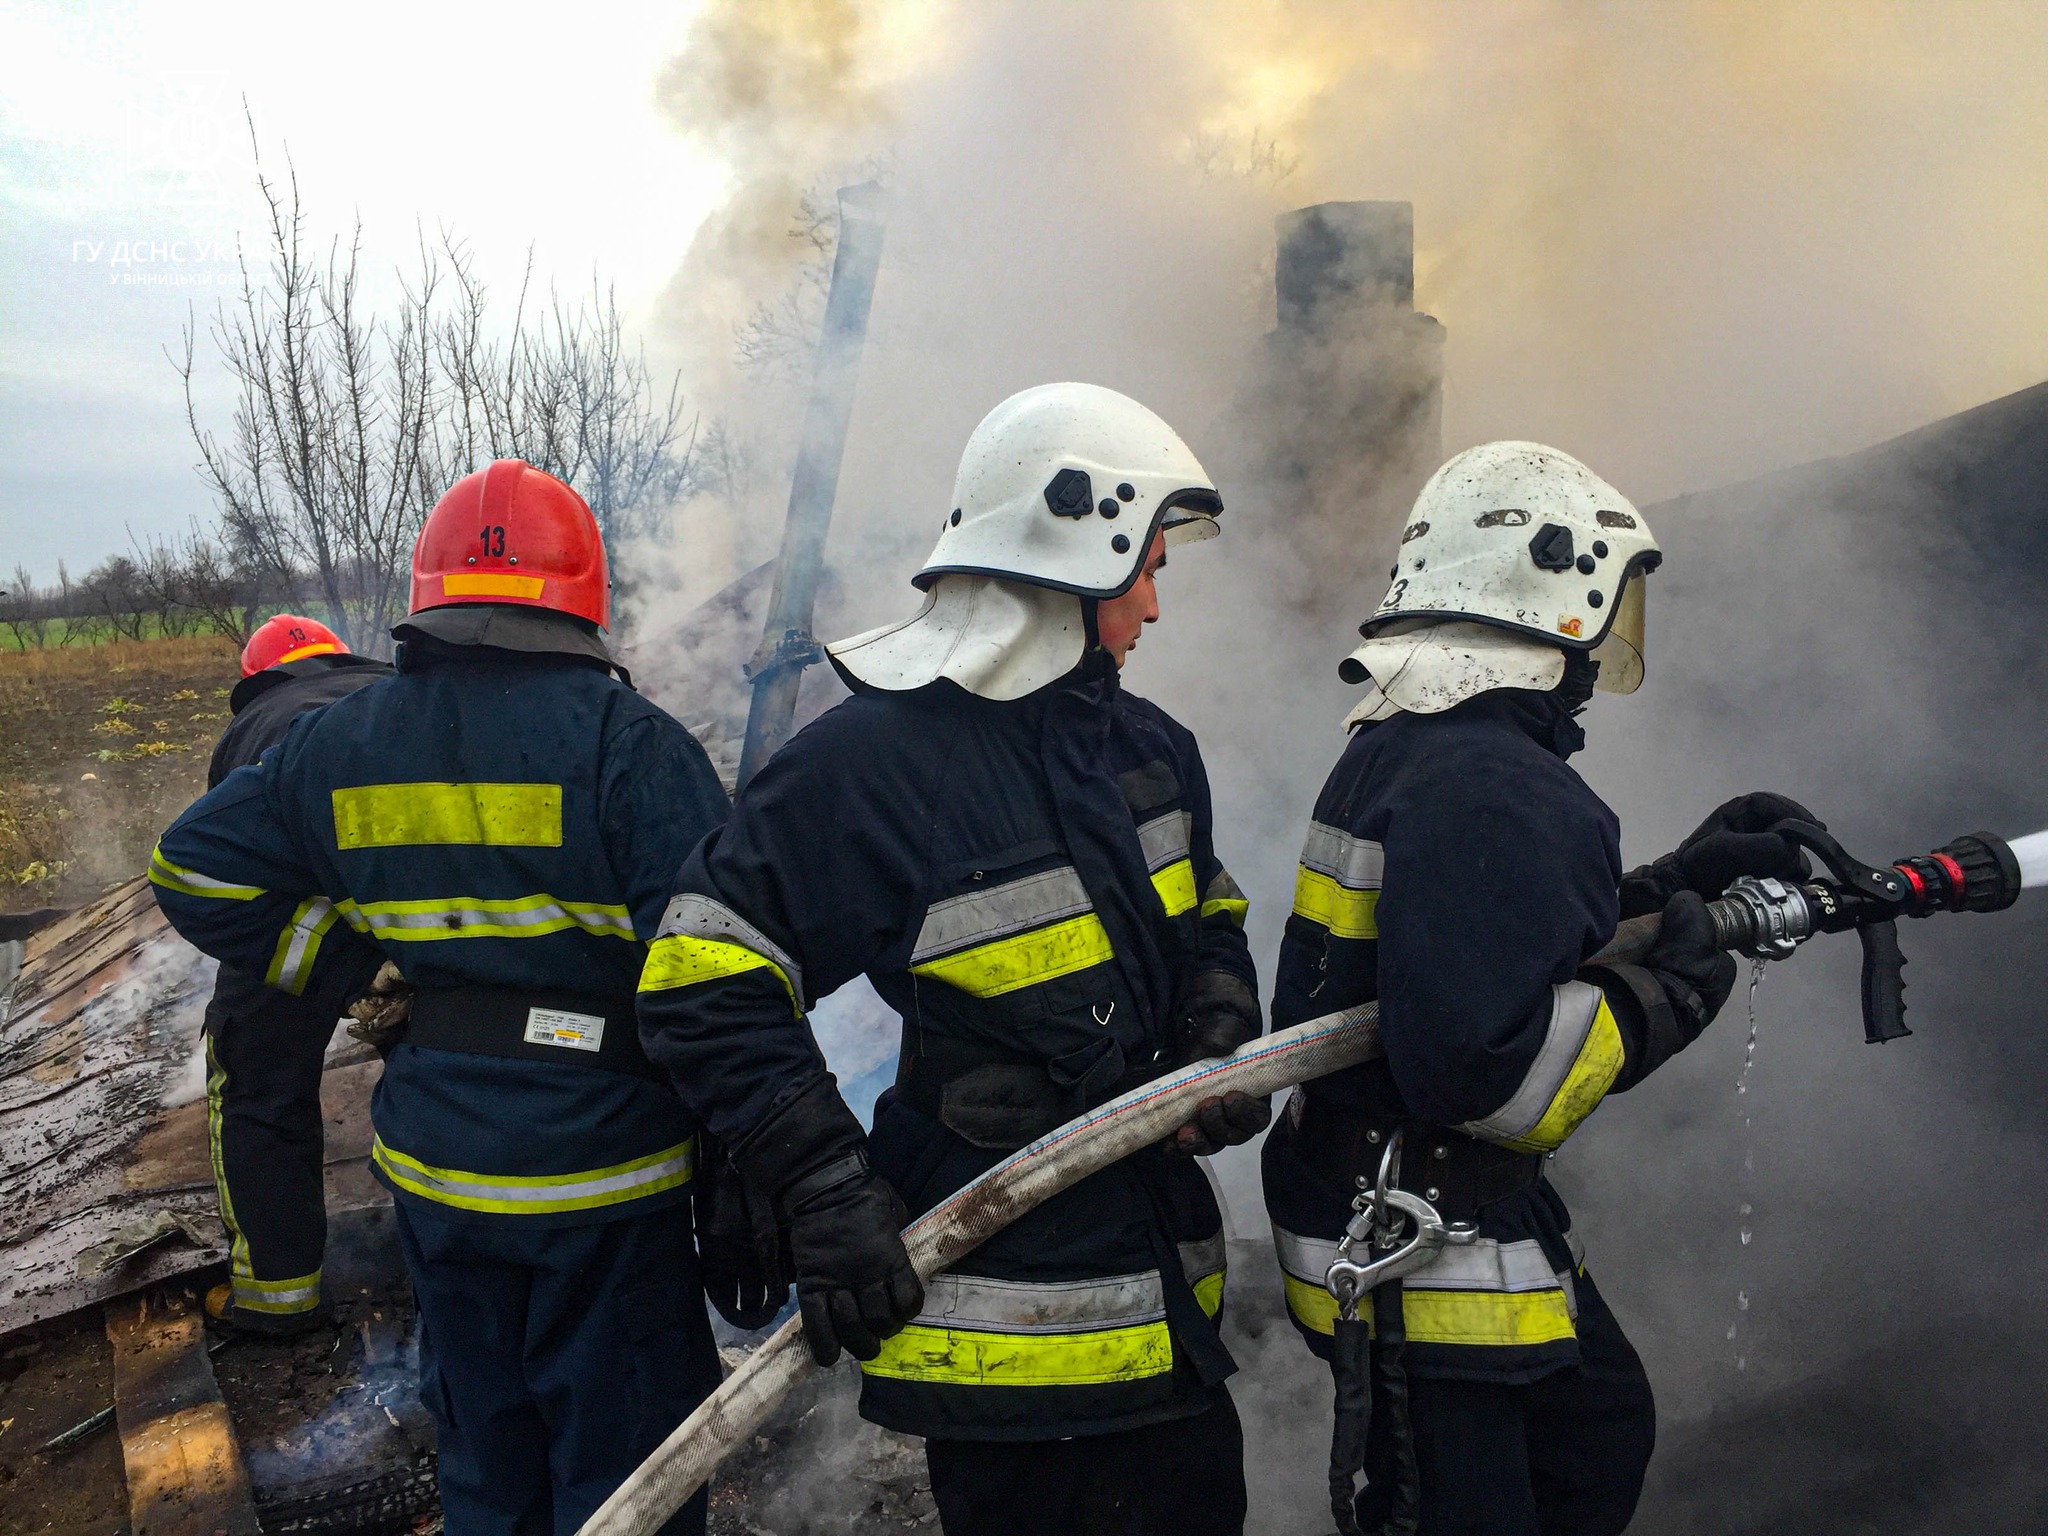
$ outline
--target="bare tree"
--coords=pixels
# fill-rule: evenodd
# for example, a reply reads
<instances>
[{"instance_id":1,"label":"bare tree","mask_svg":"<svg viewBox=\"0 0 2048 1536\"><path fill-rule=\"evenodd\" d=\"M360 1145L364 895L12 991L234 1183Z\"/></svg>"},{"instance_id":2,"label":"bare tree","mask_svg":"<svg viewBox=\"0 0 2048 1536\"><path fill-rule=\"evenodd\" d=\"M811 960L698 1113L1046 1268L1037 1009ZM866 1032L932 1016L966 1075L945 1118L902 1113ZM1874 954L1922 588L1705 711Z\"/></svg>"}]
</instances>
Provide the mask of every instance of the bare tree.
<instances>
[{"instance_id":1,"label":"bare tree","mask_svg":"<svg viewBox=\"0 0 2048 1536\"><path fill-rule=\"evenodd\" d=\"M187 326L182 366L189 421L229 544L248 553L285 590L305 572L333 628L350 640L380 635L388 622L399 560L423 511L417 465L421 405L429 384L420 360L418 309L431 301L431 288L408 290L400 319L379 327L359 314L360 225L347 245L332 241L324 259L308 253L305 215L294 171L282 189L258 172L268 217L268 269L259 276L242 254L240 295L216 314L211 335L237 389L232 428L225 444L199 423L194 391L197 334ZM365 567L387 578L353 593L348 575Z\"/></svg>"},{"instance_id":2,"label":"bare tree","mask_svg":"<svg viewBox=\"0 0 2048 1536\"><path fill-rule=\"evenodd\" d=\"M0 625L4 625L12 636L16 647L23 650L44 648L52 615L50 598L37 587L24 565L16 564L5 590L0 590Z\"/></svg>"},{"instance_id":3,"label":"bare tree","mask_svg":"<svg viewBox=\"0 0 2048 1536\"><path fill-rule=\"evenodd\" d=\"M808 365L823 318L837 236L837 205L821 185L805 189L786 234L799 248L798 264L789 285L772 301L759 303L734 329L735 354L741 368L792 379L800 377Z\"/></svg>"},{"instance_id":4,"label":"bare tree","mask_svg":"<svg viewBox=\"0 0 2048 1536\"><path fill-rule=\"evenodd\" d=\"M209 538L195 527L185 548L183 559L184 600L210 632L226 637L238 647L243 647L270 610L267 601L273 590L267 573L259 566Z\"/></svg>"},{"instance_id":5,"label":"bare tree","mask_svg":"<svg viewBox=\"0 0 2048 1536\"><path fill-rule=\"evenodd\" d=\"M426 513L447 485L498 457L519 457L560 476L584 493L608 538L657 532L671 507L694 491L695 422L686 425L679 380L659 394L641 351L629 345L614 296L594 285L589 302L572 308L557 300L531 318L524 284L508 328L497 328L469 250L445 232L438 248L421 241L416 270L400 276L400 295L380 317L368 313L360 285L361 227L313 252L300 188L288 164L283 184L256 176L268 213L266 261L259 269L243 256L240 294L216 313L209 334L236 387L233 420L223 438L203 426L196 402L198 328L188 324L179 368L202 473L215 495L224 544L279 597L304 588L334 628L359 649L376 650L405 607L410 551Z\"/></svg>"},{"instance_id":6,"label":"bare tree","mask_svg":"<svg viewBox=\"0 0 2048 1536\"><path fill-rule=\"evenodd\" d=\"M671 379L665 397L659 393L642 351L629 346L614 293L594 283L588 305L571 309L558 298L528 323L531 264L516 301L510 333L496 337L488 326L489 298L466 248L445 237L443 248L455 297L435 332L437 362L446 393L432 424L442 429L436 459L452 471L510 453L575 485L589 503L608 541L659 532L669 509L695 491L696 421L685 426L679 375Z\"/></svg>"},{"instance_id":7,"label":"bare tree","mask_svg":"<svg viewBox=\"0 0 2048 1536\"><path fill-rule=\"evenodd\" d=\"M135 561L124 555L113 555L103 561L83 578L78 590L86 605L84 611L74 616L74 621L86 620L99 630L118 638L141 641L149 620L148 599L140 572Z\"/></svg>"}]
</instances>

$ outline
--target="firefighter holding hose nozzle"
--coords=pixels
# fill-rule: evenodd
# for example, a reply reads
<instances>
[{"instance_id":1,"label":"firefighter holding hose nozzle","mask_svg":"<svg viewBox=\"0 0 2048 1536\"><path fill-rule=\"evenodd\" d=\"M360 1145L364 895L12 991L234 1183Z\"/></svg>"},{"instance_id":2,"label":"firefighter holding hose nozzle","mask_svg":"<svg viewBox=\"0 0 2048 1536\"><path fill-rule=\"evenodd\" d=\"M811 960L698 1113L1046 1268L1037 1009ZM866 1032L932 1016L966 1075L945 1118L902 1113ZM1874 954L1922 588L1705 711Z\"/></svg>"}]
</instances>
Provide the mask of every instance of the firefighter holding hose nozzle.
<instances>
[{"instance_id":1,"label":"firefighter holding hose nozzle","mask_svg":"<svg viewBox=\"0 0 2048 1536\"><path fill-rule=\"evenodd\" d=\"M1098 1528L1234 1536L1246 1515L1240 1426L1223 1380L1235 1369L1217 1334L1225 1254L1220 1209L1198 1164L1150 1146L1053 1195L921 1288L898 1229L1041 1135L1184 1062L1226 1055L1260 1032L1254 972L1242 930L1245 900L1213 851L1209 788L1194 738L1160 709L1120 688L1122 659L1158 611L1155 581L1170 545L1215 534L1221 501L1200 463L1167 424L1134 400L1085 383L1032 388L998 405L970 437L915 616L829 647L853 695L797 734L739 794L733 817L686 861L640 985L642 1036L729 1151L732 1232L764 1231L795 1278L806 1340L821 1364L846 1351L863 1361L862 1414L926 1441L933 1495L950 1536L1023 1536ZM871 1138L840 1098L805 1021L805 1009L863 972L905 1023L897 1081L878 1104ZM1247 1139L1268 1123L1266 1100L1237 1093L1202 1102L1172 1148L1198 1155ZM713 1299L774 1311L782 1287Z\"/></svg>"},{"instance_id":2,"label":"firefighter holding hose nozzle","mask_svg":"<svg viewBox=\"0 0 2048 1536\"><path fill-rule=\"evenodd\" d=\"M1662 556L1639 511L1569 455L1530 443L1496 442L1456 455L1431 478L1416 502L1387 592L1341 672L1368 692L1346 721L1352 737L1314 807L1280 955L1273 1011L1276 1029L1377 998L1384 1056L1307 1083L1290 1098L1263 1152L1264 1182L1292 1321L1339 1377L1339 1451L1332 1463L1332 1505L1343 1530L1606 1536L1629 1524L1654 1442L1653 1395L1638 1356L1600 1295L1543 1162L1609 1094L1629 1090L1699 1035L1725 1004L1737 976L1703 905L1739 876L1803 878L1802 850L1769 828L1811 814L1777 795L1748 795L1723 806L1673 854L1624 876L1615 815L1567 764L1586 739L1577 718L1594 688L1626 694L1642 681L1643 586ZM1452 1242L1402 1278L1381 1283L1353 1322L1324 1280L1376 1181L1423 1198L1454 1226ZM1586 967L1623 917L1662 912L1657 943L1637 964ZM1367 1319L1374 1334L1372 1392L1362 1380Z\"/></svg>"}]
</instances>

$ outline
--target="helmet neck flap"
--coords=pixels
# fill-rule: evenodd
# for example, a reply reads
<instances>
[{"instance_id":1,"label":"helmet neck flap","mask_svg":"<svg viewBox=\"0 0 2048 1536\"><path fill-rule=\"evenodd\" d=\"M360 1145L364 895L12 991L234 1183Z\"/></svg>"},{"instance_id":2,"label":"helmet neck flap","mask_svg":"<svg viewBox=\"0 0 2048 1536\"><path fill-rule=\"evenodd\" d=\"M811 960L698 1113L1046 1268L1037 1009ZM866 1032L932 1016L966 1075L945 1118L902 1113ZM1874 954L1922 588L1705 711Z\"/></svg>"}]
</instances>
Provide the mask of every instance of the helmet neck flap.
<instances>
[{"instance_id":1,"label":"helmet neck flap","mask_svg":"<svg viewBox=\"0 0 2048 1536\"><path fill-rule=\"evenodd\" d=\"M938 543L913 583L927 592L923 607L911 617L827 646L828 655L848 680L886 691L906 691L945 677L983 698L1018 699L1072 671L1094 641L1089 603L1125 593L1138 578L1155 532L1175 544L1214 536L1222 503L1200 463L1164 420L1136 401L1100 386L1060 382L1023 391L996 406L969 437Z\"/></svg>"}]
</instances>

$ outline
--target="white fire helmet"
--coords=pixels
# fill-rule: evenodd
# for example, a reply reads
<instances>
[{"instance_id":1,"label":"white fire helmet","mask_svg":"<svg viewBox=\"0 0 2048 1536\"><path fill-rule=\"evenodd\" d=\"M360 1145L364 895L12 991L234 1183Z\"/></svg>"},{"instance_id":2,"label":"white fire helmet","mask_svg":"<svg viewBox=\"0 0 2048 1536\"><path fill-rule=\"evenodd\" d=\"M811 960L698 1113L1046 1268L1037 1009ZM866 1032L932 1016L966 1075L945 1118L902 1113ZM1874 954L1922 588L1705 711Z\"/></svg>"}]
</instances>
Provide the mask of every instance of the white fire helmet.
<instances>
[{"instance_id":1,"label":"white fire helmet","mask_svg":"<svg viewBox=\"0 0 2048 1536\"><path fill-rule=\"evenodd\" d=\"M1453 456L1424 486L1409 517L1389 591L1360 632L1367 638L1339 667L1346 681L1372 684L1346 723L1382 719L1400 711L1436 714L1482 692L1502 688L1553 689L1564 677L1567 650L1588 651L1601 664L1597 686L1608 692L1633 693L1643 678L1644 577L1661 563L1661 552L1643 517L1626 498L1568 454L1532 442L1499 441Z\"/></svg>"},{"instance_id":2,"label":"white fire helmet","mask_svg":"<svg viewBox=\"0 0 2048 1536\"><path fill-rule=\"evenodd\" d=\"M1082 600L1119 596L1136 581L1155 531L1172 544L1212 537L1223 505L1206 472L1179 436L1149 408L1108 388L1070 381L1029 388L996 405L969 437L937 545L913 583L927 592L924 607L913 617L830 645L828 651L839 668L875 688L906 691L945 676L985 698L1016 699L1073 669L1087 644Z\"/></svg>"}]
</instances>

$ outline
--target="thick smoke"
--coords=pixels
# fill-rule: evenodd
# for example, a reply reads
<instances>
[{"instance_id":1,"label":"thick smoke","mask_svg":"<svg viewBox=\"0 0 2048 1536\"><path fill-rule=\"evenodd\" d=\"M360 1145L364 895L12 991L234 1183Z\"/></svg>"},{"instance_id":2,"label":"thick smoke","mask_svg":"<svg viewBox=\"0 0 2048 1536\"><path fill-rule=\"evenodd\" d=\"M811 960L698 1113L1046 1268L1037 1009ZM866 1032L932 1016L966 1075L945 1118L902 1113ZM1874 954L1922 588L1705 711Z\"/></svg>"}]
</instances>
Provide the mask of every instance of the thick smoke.
<instances>
[{"instance_id":1,"label":"thick smoke","mask_svg":"<svg viewBox=\"0 0 2048 1536\"><path fill-rule=\"evenodd\" d=\"M2048 297L2032 267L2048 229L2048 19L2034 9L1737 7L1167 5L907 7L710 4L664 98L679 125L731 155L735 189L677 275L670 338L749 454L742 492L686 510L671 605L643 621L649 636L775 550L803 372L733 366L735 327L804 293L801 195L885 170L894 203L834 525L820 633L846 633L909 610L909 578L937 533L959 448L981 413L1019 387L1073 377L1127 390L1173 421L1215 475L1228 505L1223 539L1176 554L1163 585L1167 612L1125 674L1198 733L1217 793L1219 850L1252 897L1254 952L1271 964L1303 825L1353 696L1333 670L1380 591L1383 481L1427 466L1390 464L1363 483L1356 422L1274 389L1273 219L1323 199L1400 199L1415 206L1415 305L1444 323L1443 451L1502 436L1554 441L1645 504L1858 447L2048 374ZM2045 1248L2039 1220L2039 917L1917 923L1905 935L1917 1038L1872 1051L1858 1043L1854 941L1824 939L1764 979L1752 1091L1737 1102L1744 1004L1655 1081L1604 1108L1556 1165L1603 1284L1652 1368L1666 1435L1638 1530L1947 1529L2041 1503L2014 1427L2048 1338L2024 1300ZM2013 833L2048 820L2040 706L2040 488L2025 562L1981 545L2029 525L1964 517L1969 454L1837 464L1651 510L1672 559L1653 587L1647 691L1593 705L1585 774L1622 814L1630 862L1656 855L1726 794L1769 786L1808 800L1864 857L1891 857L1982 824ZM1262 1480L1252 1529L1293 1529L1317 1508L1324 1382L1284 1332L1254 1320L1244 1391L1255 1468L1300 1468L1306 1502ZM1263 1231L1253 1158L1220 1159L1239 1235ZM684 660L654 639L638 663L658 698ZM819 673L805 691L815 709L836 687Z\"/></svg>"}]
</instances>

